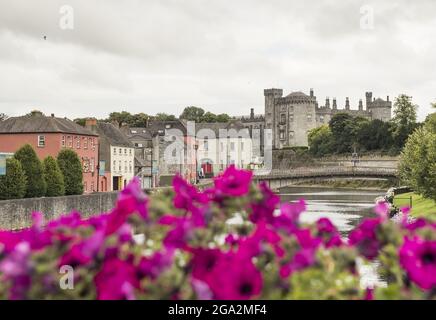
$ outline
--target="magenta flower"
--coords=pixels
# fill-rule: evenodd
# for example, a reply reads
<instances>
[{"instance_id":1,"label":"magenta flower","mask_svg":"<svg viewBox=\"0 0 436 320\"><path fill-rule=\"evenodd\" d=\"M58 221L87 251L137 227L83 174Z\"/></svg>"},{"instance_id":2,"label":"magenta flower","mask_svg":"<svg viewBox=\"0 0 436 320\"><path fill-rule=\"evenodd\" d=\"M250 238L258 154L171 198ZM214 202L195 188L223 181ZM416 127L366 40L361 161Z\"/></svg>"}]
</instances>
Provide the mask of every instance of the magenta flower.
<instances>
[{"instance_id":1,"label":"magenta flower","mask_svg":"<svg viewBox=\"0 0 436 320\"><path fill-rule=\"evenodd\" d=\"M138 274L141 278L144 277L148 277L152 279L155 279L173 263L174 254L174 250L165 250L161 251L154 252L152 256L148 257L143 257L140 261L138 267Z\"/></svg>"},{"instance_id":2,"label":"magenta flower","mask_svg":"<svg viewBox=\"0 0 436 320\"><path fill-rule=\"evenodd\" d=\"M191 209L195 202L202 204L207 203L208 199L207 195L200 193L195 187L191 185L179 175L176 175L172 181L173 187L175 194L173 201L174 206L179 209L191 210Z\"/></svg>"},{"instance_id":3,"label":"magenta flower","mask_svg":"<svg viewBox=\"0 0 436 320\"><path fill-rule=\"evenodd\" d=\"M273 226L278 229L282 229L289 233L293 233L298 229L299 223L299 217L306 209L306 205L305 200L301 199L297 202L293 203L285 203L281 205L280 211L280 215L274 218Z\"/></svg>"},{"instance_id":4,"label":"magenta flower","mask_svg":"<svg viewBox=\"0 0 436 320\"><path fill-rule=\"evenodd\" d=\"M406 237L402 246L399 251L400 262L401 266L405 269L410 279L420 287L426 290L430 290L436 287L436 241L426 241L418 237L411 239Z\"/></svg>"},{"instance_id":5,"label":"magenta flower","mask_svg":"<svg viewBox=\"0 0 436 320\"><path fill-rule=\"evenodd\" d=\"M316 222L318 232L317 236L322 239L322 241L326 248L328 248L342 245L342 241L339 233L337 229L330 220L331 219L325 218L321 218Z\"/></svg>"},{"instance_id":6,"label":"magenta flower","mask_svg":"<svg viewBox=\"0 0 436 320\"><path fill-rule=\"evenodd\" d=\"M226 196L242 196L248 193L251 182L252 176L252 172L247 170L238 170L234 165L230 165L223 174L215 178L214 181L216 193L220 194L220 193Z\"/></svg>"},{"instance_id":7,"label":"magenta flower","mask_svg":"<svg viewBox=\"0 0 436 320\"><path fill-rule=\"evenodd\" d=\"M210 283L210 277L214 275L212 272L218 263L219 260L223 258L225 254L218 249L209 249L197 248L192 250L193 257L191 261L192 271L192 277L198 280L200 280L206 283Z\"/></svg>"},{"instance_id":8,"label":"magenta flower","mask_svg":"<svg viewBox=\"0 0 436 320\"><path fill-rule=\"evenodd\" d=\"M103 245L105 239L105 235L103 229L98 231L94 232L94 234L88 238L78 243L72 245L69 251L64 254L60 259L59 266L65 265L69 265L73 267L78 266L85 265L94 260L100 249Z\"/></svg>"},{"instance_id":9,"label":"magenta flower","mask_svg":"<svg viewBox=\"0 0 436 320\"><path fill-rule=\"evenodd\" d=\"M116 258L105 261L102 268L95 277L94 281L97 291L97 298L100 300L121 300L132 299L132 288L139 288L139 282L136 276L136 269L132 264L126 261Z\"/></svg>"},{"instance_id":10,"label":"magenta flower","mask_svg":"<svg viewBox=\"0 0 436 320\"><path fill-rule=\"evenodd\" d=\"M256 223L261 220L265 220L269 223L273 223L273 214L277 205L280 203L280 198L269 188L265 182L262 182L259 187L263 196L261 201L251 204L252 212L249 217L252 222Z\"/></svg>"},{"instance_id":11,"label":"magenta flower","mask_svg":"<svg viewBox=\"0 0 436 320\"><path fill-rule=\"evenodd\" d=\"M250 260L240 260L236 255L226 256L226 259L220 259L215 267L209 283L211 291L213 292L215 299L224 300L245 300L257 297L261 292L263 284L262 274Z\"/></svg>"},{"instance_id":12,"label":"magenta flower","mask_svg":"<svg viewBox=\"0 0 436 320\"><path fill-rule=\"evenodd\" d=\"M293 272L299 271L311 266L315 263L316 259L316 248L305 248L307 249L302 249L295 254L292 259L290 263L284 265L280 267L279 273L282 278L286 278L290 276Z\"/></svg>"},{"instance_id":13,"label":"magenta flower","mask_svg":"<svg viewBox=\"0 0 436 320\"><path fill-rule=\"evenodd\" d=\"M379 250L381 246L377 238L376 230L381 223L381 218L375 218L373 219L366 219L355 229L350 233L349 238L349 244L357 247L357 248L362 255L368 259L371 260L375 259L378 255Z\"/></svg>"},{"instance_id":14,"label":"magenta flower","mask_svg":"<svg viewBox=\"0 0 436 320\"><path fill-rule=\"evenodd\" d=\"M191 238L193 231L195 227L192 222L190 218L173 216L169 215L164 215L166 216L161 217L158 223L162 225L168 225L173 227L166 235L163 241L163 243L167 249L171 250L177 248L186 248L188 240Z\"/></svg>"}]
</instances>

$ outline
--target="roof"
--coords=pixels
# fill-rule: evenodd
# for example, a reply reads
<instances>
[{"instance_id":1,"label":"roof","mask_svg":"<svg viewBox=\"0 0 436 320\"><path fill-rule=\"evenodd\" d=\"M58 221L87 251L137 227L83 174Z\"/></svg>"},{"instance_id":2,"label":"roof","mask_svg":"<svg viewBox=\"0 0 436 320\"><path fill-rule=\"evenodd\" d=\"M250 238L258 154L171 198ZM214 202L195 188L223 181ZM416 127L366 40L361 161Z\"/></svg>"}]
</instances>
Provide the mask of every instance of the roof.
<instances>
[{"instance_id":1,"label":"roof","mask_svg":"<svg viewBox=\"0 0 436 320\"><path fill-rule=\"evenodd\" d=\"M148 139L152 139L152 135L150 131L146 128L142 127L130 127L132 128L128 128L128 132L127 135L129 138L138 137L148 140Z\"/></svg>"},{"instance_id":2,"label":"roof","mask_svg":"<svg viewBox=\"0 0 436 320\"><path fill-rule=\"evenodd\" d=\"M97 132L98 132L100 136L104 136L112 146L131 147L133 147L133 145L129 140L127 136L118 128L112 124L111 123L101 122L97 122Z\"/></svg>"},{"instance_id":3,"label":"roof","mask_svg":"<svg viewBox=\"0 0 436 320\"><path fill-rule=\"evenodd\" d=\"M213 131L217 137L221 136L220 135L220 130L233 130L233 129L238 131L243 130L247 130L249 129L245 128L241 122L237 120L231 120L231 121L224 123L220 122L208 123L196 123L195 126L196 134L198 134L200 130L204 130L208 129ZM205 131L201 132L205 134Z\"/></svg>"},{"instance_id":4,"label":"roof","mask_svg":"<svg viewBox=\"0 0 436 320\"><path fill-rule=\"evenodd\" d=\"M98 135L69 119L65 118L50 117L40 114L36 115L29 115L18 117L12 117L0 122L0 134L3 133L64 133L82 135L98 136Z\"/></svg>"},{"instance_id":5,"label":"roof","mask_svg":"<svg viewBox=\"0 0 436 320\"><path fill-rule=\"evenodd\" d=\"M152 135L163 135L165 134L165 130L174 129L178 129L182 131L184 135L185 134L187 133L186 123L184 121L180 120L177 120L173 121L150 121L147 128Z\"/></svg>"},{"instance_id":6,"label":"roof","mask_svg":"<svg viewBox=\"0 0 436 320\"><path fill-rule=\"evenodd\" d=\"M304 93L300 91L296 92L293 92L287 95L286 97L310 97Z\"/></svg>"}]
</instances>

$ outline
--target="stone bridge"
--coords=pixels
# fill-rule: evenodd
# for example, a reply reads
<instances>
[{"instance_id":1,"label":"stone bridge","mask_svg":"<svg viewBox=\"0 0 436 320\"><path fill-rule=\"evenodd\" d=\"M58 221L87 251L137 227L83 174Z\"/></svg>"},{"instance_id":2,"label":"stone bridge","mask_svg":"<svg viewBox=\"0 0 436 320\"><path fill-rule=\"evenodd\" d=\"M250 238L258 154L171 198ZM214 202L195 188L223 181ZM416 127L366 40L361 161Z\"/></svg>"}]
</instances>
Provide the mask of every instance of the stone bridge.
<instances>
[{"instance_id":1,"label":"stone bridge","mask_svg":"<svg viewBox=\"0 0 436 320\"><path fill-rule=\"evenodd\" d=\"M254 179L257 182L266 181L271 189L277 189L291 185L297 182L308 180L320 179L324 180L345 179L396 179L398 170L395 168L382 167L344 166L333 166L335 167L304 168L300 168L285 170L273 170L269 172L263 172L259 171L255 174Z\"/></svg>"}]
</instances>

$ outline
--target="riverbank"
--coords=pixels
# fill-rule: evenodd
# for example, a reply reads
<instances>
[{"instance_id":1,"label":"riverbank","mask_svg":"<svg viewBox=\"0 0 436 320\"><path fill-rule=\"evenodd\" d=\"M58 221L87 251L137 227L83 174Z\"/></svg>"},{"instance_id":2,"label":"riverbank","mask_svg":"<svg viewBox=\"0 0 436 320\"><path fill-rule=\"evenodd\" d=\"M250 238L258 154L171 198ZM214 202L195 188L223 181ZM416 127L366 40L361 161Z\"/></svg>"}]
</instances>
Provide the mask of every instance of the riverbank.
<instances>
[{"instance_id":1,"label":"riverbank","mask_svg":"<svg viewBox=\"0 0 436 320\"><path fill-rule=\"evenodd\" d=\"M413 192L399 194L394 197L393 204L398 208L406 206L410 206L410 201L412 205L410 214L414 217L421 217L430 219L436 221L436 202L433 200L425 198L418 194Z\"/></svg>"},{"instance_id":2,"label":"riverbank","mask_svg":"<svg viewBox=\"0 0 436 320\"><path fill-rule=\"evenodd\" d=\"M308 187L326 187L338 189L349 189L370 190L374 190L378 191L381 190L385 191L394 185L394 182L390 180L380 180L376 179L372 180L362 179L350 179L346 180L326 180L310 181L298 182L294 184L295 186Z\"/></svg>"}]
</instances>

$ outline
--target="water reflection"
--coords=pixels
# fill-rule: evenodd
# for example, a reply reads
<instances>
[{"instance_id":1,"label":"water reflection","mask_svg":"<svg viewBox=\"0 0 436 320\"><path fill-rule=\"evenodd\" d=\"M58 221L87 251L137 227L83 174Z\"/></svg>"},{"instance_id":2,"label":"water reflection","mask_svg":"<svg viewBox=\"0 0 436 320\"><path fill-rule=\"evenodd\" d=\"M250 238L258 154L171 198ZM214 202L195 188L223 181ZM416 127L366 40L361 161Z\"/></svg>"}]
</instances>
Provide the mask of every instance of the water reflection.
<instances>
[{"instance_id":1,"label":"water reflection","mask_svg":"<svg viewBox=\"0 0 436 320\"><path fill-rule=\"evenodd\" d=\"M374 217L373 206L374 208L374 199L379 196L383 195L384 191L349 190L339 189L308 187L288 187L280 190L280 194L282 202L294 201L304 197L307 203L307 211L301 215L302 222L312 223L322 217L327 217L335 224L345 238L351 230L365 217Z\"/></svg>"}]
</instances>

